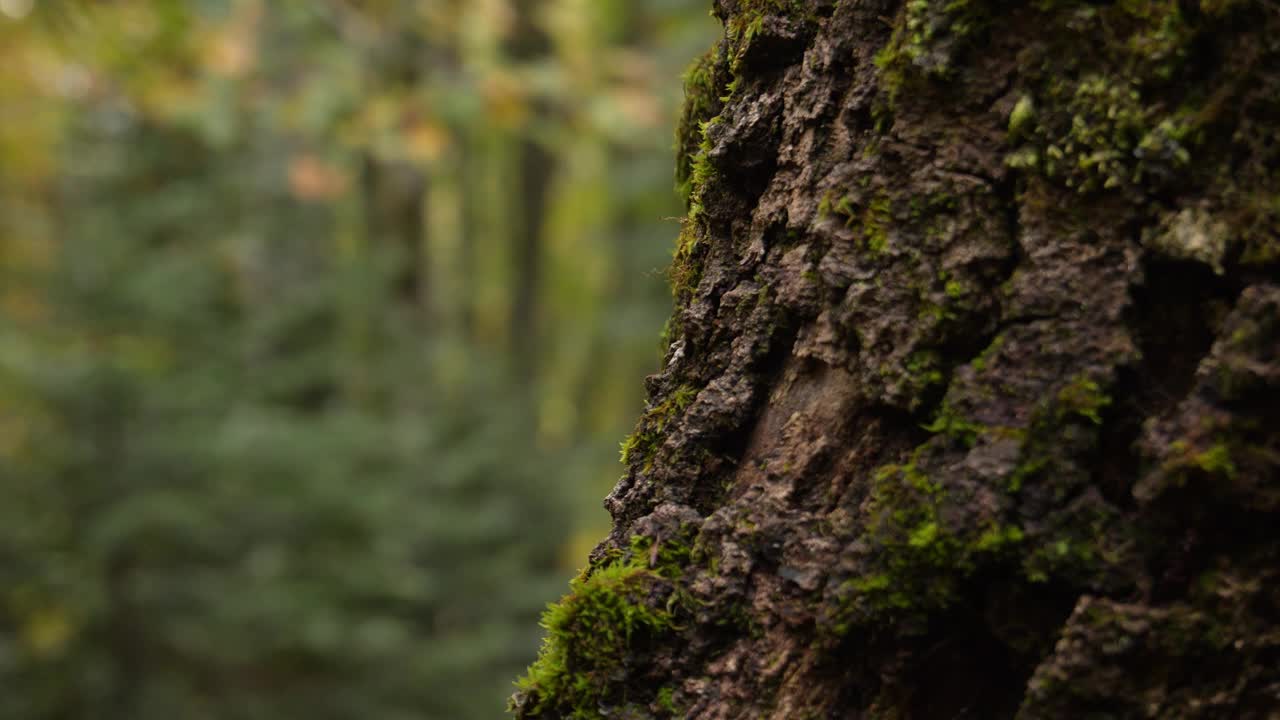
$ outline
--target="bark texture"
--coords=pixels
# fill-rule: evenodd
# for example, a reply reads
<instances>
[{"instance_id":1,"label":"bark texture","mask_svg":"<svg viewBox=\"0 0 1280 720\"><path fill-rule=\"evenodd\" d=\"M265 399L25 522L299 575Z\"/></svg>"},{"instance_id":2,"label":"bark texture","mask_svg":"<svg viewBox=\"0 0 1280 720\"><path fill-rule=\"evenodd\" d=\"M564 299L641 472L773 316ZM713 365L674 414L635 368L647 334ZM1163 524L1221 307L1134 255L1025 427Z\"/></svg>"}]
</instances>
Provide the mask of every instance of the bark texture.
<instances>
[{"instance_id":1,"label":"bark texture","mask_svg":"<svg viewBox=\"0 0 1280 720\"><path fill-rule=\"evenodd\" d=\"M624 446L626 473L606 502L616 526L566 598L547 612L547 644L511 703L519 718L1020 718L1275 718L1280 716L1280 134L1280 7L1268 0L1119 0L1109 3L971 0L716 0L725 38L689 72L678 167L691 204L671 271L676 303L662 372L648 379L649 408Z\"/></svg>"}]
</instances>

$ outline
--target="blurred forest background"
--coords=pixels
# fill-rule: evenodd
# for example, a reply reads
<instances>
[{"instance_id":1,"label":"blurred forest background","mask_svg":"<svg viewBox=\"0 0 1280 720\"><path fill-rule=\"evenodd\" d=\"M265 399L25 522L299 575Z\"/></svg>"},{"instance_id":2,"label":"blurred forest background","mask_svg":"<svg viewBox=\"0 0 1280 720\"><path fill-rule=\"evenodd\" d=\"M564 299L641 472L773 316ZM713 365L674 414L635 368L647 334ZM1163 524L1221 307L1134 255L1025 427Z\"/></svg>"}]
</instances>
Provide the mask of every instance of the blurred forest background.
<instances>
[{"instance_id":1,"label":"blurred forest background","mask_svg":"<svg viewBox=\"0 0 1280 720\"><path fill-rule=\"evenodd\" d=\"M657 367L659 332L671 305L663 274L678 227L671 135L683 67L713 40L714 25L700 0L0 0L0 688L0 720L410 719L499 717L513 680L537 652L539 615L608 527L599 502L618 475L618 444L641 410L642 377Z\"/></svg>"}]
</instances>

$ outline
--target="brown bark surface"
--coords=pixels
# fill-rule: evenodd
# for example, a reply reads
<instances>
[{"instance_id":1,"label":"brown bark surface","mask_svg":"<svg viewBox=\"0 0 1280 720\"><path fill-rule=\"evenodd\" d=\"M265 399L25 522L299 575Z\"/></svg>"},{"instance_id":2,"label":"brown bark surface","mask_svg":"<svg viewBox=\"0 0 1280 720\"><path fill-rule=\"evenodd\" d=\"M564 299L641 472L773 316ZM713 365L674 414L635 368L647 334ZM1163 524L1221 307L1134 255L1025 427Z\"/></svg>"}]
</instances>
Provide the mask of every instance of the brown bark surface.
<instances>
[{"instance_id":1,"label":"brown bark surface","mask_svg":"<svg viewBox=\"0 0 1280 720\"><path fill-rule=\"evenodd\" d=\"M677 301L662 372L648 379L649 409L624 447L627 472L606 502L616 526L565 600L547 613L548 644L512 702L520 718L1255 718L1280 718L1280 88L1280 6L1261 0L1118 0L1112 3L909 0L716 0L726 37L690 72L679 172L689 181L690 208L671 272Z\"/></svg>"}]
</instances>

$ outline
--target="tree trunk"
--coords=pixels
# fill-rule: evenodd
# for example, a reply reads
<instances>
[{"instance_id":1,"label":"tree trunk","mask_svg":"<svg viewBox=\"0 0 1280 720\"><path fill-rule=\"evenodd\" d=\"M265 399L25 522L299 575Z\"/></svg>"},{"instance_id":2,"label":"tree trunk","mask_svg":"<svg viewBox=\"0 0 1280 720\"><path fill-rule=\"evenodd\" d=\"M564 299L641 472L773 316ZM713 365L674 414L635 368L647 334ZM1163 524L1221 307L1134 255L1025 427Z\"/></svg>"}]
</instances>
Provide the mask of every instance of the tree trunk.
<instances>
[{"instance_id":1,"label":"tree trunk","mask_svg":"<svg viewBox=\"0 0 1280 720\"><path fill-rule=\"evenodd\" d=\"M519 718L1280 718L1280 183L1280 10L1263 0L994 3L990 0L716 0L726 37L690 72L680 141L691 204L671 272L677 303L663 370L648 380L649 408L623 447L627 472L606 502L616 524L566 598L547 612L547 643L511 703Z\"/></svg>"},{"instance_id":2,"label":"tree trunk","mask_svg":"<svg viewBox=\"0 0 1280 720\"><path fill-rule=\"evenodd\" d=\"M554 157L536 136L538 127L549 113L545 98L535 97L530 100L530 115L518 141L518 205L512 252L514 287L509 321L511 354L517 379L527 385L534 383L538 375L539 333L538 323L542 276L542 229L548 208L548 193L554 172ZM547 4L544 0L514 0L515 21L508 53L515 62L531 66L546 58L552 51L551 37L541 28L539 14Z\"/></svg>"},{"instance_id":3,"label":"tree trunk","mask_svg":"<svg viewBox=\"0 0 1280 720\"><path fill-rule=\"evenodd\" d=\"M391 288L397 301L408 310L413 321L420 326L424 325L430 313L427 279L426 234L428 225L426 210L427 178L422 170L408 162L387 162L366 153L363 163L361 180L364 197L366 229L373 248L393 256L395 269Z\"/></svg>"}]
</instances>

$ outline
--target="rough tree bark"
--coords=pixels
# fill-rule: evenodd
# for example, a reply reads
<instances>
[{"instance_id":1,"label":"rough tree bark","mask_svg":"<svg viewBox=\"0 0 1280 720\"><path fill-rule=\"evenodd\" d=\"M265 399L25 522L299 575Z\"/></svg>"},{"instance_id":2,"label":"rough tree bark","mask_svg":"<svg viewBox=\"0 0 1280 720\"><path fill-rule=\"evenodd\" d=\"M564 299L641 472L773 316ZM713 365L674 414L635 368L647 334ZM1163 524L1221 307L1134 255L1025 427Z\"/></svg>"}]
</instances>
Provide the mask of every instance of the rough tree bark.
<instances>
[{"instance_id":1,"label":"rough tree bark","mask_svg":"<svg viewBox=\"0 0 1280 720\"><path fill-rule=\"evenodd\" d=\"M1280 718L1280 188L1280 7L1271 0L1120 0L1105 2L960 0L716 0L725 38L690 71L680 145L691 204L671 271L676 303L663 370L648 380L649 407L623 449L627 472L606 502L616 524L566 598L547 612L547 644L511 702L519 718Z\"/></svg>"}]
</instances>

